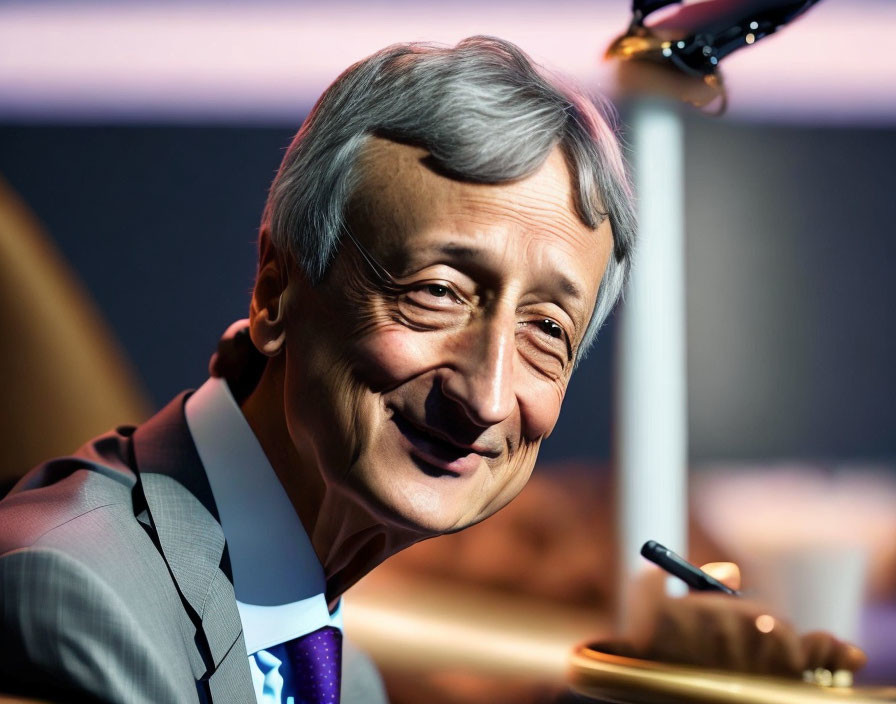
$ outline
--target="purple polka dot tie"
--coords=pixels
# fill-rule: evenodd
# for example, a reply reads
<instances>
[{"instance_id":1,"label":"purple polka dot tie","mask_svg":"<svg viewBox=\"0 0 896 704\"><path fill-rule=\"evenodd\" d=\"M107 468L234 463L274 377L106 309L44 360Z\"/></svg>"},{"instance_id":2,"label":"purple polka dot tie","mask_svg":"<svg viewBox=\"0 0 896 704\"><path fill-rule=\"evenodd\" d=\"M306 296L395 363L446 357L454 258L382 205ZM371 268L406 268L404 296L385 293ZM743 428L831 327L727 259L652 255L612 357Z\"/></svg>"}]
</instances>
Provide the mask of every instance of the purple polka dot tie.
<instances>
[{"instance_id":1,"label":"purple polka dot tie","mask_svg":"<svg viewBox=\"0 0 896 704\"><path fill-rule=\"evenodd\" d=\"M338 704L340 699L342 632L333 626L325 626L313 632L283 644L290 666L292 685L290 692L295 699L295 704Z\"/></svg>"}]
</instances>

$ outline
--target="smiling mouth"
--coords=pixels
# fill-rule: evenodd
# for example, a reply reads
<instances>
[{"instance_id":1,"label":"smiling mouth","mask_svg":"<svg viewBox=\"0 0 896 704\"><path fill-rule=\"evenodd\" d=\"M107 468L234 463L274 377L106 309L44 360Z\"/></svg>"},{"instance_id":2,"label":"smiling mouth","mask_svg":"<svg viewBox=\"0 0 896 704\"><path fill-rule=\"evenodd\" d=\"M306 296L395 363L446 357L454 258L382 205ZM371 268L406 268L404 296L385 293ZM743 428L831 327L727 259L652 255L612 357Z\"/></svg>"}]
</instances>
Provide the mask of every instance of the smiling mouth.
<instances>
[{"instance_id":1,"label":"smiling mouth","mask_svg":"<svg viewBox=\"0 0 896 704\"><path fill-rule=\"evenodd\" d=\"M454 444L412 423L397 412L393 412L392 419L409 446L409 451L416 465L428 476L439 477L460 477L474 473L481 462L483 455L469 448Z\"/></svg>"}]
</instances>

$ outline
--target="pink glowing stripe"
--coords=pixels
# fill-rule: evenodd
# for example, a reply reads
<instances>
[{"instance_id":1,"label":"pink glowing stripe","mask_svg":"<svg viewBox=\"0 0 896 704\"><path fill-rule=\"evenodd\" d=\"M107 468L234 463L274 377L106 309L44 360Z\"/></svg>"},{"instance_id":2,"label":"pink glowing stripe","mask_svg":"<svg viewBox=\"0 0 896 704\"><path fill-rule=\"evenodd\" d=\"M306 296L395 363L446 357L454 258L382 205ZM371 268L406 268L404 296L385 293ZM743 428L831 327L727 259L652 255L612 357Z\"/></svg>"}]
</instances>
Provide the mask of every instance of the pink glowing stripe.
<instances>
[{"instance_id":1,"label":"pink glowing stripe","mask_svg":"<svg viewBox=\"0 0 896 704\"><path fill-rule=\"evenodd\" d=\"M342 69L379 48L396 41L425 40L452 43L474 33L494 34L514 41L547 66L594 87L610 89L612 72L600 59L604 46L628 23L628 2L573 2L440 6L340 4L309 8L285 4L253 4L222 6L212 3L138 4L21 3L0 7L0 116L140 116L288 119L307 107ZM896 35L896 2L828 0L782 33L731 57L726 66L734 114L889 120L896 118L896 59L890 49Z\"/></svg>"}]
</instances>

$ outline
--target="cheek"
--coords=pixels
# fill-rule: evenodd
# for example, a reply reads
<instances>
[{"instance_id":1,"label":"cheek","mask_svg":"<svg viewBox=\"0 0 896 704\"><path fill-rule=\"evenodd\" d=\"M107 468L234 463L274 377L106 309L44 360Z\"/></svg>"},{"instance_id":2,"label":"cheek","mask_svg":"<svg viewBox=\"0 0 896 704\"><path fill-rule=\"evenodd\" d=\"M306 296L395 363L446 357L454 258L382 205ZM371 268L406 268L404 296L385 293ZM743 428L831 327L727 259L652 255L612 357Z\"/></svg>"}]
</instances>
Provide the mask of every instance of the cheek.
<instances>
[{"instance_id":1,"label":"cheek","mask_svg":"<svg viewBox=\"0 0 896 704\"><path fill-rule=\"evenodd\" d=\"M567 384L558 382L539 380L534 382L530 379L527 385L521 382L516 387L523 389L517 396L519 404L524 437L531 441L549 436L558 420Z\"/></svg>"},{"instance_id":2,"label":"cheek","mask_svg":"<svg viewBox=\"0 0 896 704\"><path fill-rule=\"evenodd\" d=\"M438 355L438 346L429 334L417 332L396 325L385 327L381 327L360 338L355 344L359 366L373 388L391 387L424 372L437 363Z\"/></svg>"},{"instance_id":3,"label":"cheek","mask_svg":"<svg viewBox=\"0 0 896 704\"><path fill-rule=\"evenodd\" d=\"M540 443L536 442L527 444L511 458L509 466L505 468L506 480L492 490L492 495L489 499L481 508L474 522L481 521L497 512L517 497L528 482L534 468Z\"/></svg>"}]
</instances>

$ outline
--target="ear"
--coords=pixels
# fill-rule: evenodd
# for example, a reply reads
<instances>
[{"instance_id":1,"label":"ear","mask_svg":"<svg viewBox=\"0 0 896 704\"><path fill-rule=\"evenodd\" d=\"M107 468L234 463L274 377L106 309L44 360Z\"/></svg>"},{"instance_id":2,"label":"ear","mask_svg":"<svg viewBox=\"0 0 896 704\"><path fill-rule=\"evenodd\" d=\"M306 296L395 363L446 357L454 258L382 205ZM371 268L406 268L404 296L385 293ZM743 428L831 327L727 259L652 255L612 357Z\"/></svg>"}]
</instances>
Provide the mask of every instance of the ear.
<instances>
[{"instance_id":1,"label":"ear","mask_svg":"<svg viewBox=\"0 0 896 704\"><path fill-rule=\"evenodd\" d=\"M283 259L276 251L271 242L266 228L261 231L259 243L259 267L251 301L249 322L250 336L255 347L265 355L273 357L280 353L285 341L285 314L289 285L289 277Z\"/></svg>"}]
</instances>

